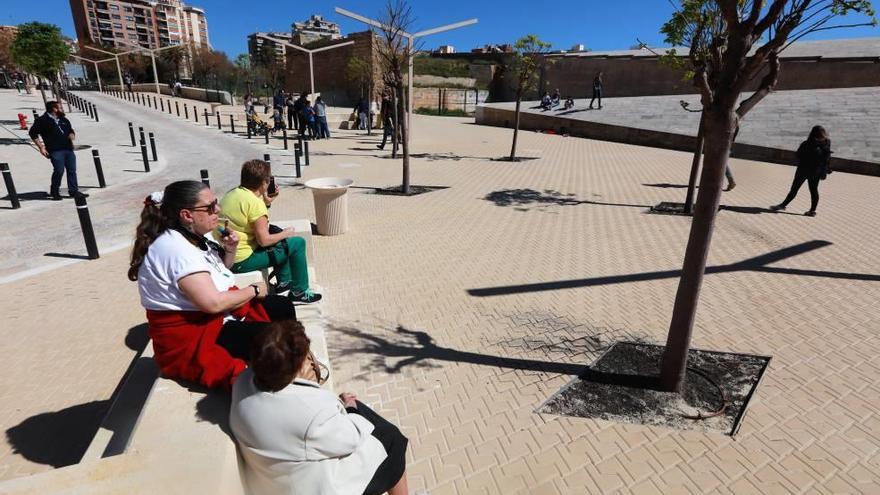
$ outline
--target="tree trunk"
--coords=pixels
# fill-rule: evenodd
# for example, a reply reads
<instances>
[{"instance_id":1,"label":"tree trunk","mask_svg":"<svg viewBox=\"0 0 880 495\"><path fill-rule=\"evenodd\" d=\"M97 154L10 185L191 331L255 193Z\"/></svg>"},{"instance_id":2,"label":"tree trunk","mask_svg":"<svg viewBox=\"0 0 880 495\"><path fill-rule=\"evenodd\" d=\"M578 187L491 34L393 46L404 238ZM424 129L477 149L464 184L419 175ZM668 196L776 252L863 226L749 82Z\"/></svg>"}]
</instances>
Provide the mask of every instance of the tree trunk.
<instances>
[{"instance_id":1,"label":"tree trunk","mask_svg":"<svg viewBox=\"0 0 880 495\"><path fill-rule=\"evenodd\" d=\"M724 171L728 159L734 127L734 113L732 103L729 108L709 110L704 109L705 162L684 260L665 349L662 360L660 381L663 391L680 392L684 384L687 359L699 296L714 226L714 221L720 200Z\"/></svg>"},{"instance_id":2,"label":"tree trunk","mask_svg":"<svg viewBox=\"0 0 880 495\"><path fill-rule=\"evenodd\" d=\"M399 113L402 117L399 123L399 127L401 139L403 156L403 163L402 170L403 174L402 181L402 194L409 194L410 190L410 172L409 149L409 140L407 124L408 122L408 115L406 112L405 101L403 97L398 99ZM402 84L399 90L402 96L404 89Z\"/></svg>"},{"instance_id":3,"label":"tree trunk","mask_svg":"<svg viewBox=\"0 0 880 495\"><path fill-rule=\"evenodd\" d=\"M42 80L38 78L37 80L37 84L39 88L42 98L44 105L48 102L45 91L43 85Z\"/></svg>"},{"instance_id":4,"label":"tree trunk","mask_svg":"<svg viewBox=\"0 0 880 495\"><path fill-rule=\"evenodd\" d=\"M684 207L684 213L690 215L693 211L693 201L696 183L697 178L704 146L704 115L701 111L701 115L696 142L695 150L690 173L687 192Z\"/></svg>"},{"instance_id":5,"label":"tree trunk","mask_svg":"<svg viewBox=\"0 0 880 495\"><path fill-rule=\"evenodd\" d=\"M520 124L520 114L521 100L522 98L521 94L517 94L516 104L515 109L515 116L514 131L511 150L509 158L510 162L515 161L516 157L516 149L518 136L518 132Z\"/></svg>"}]
</instances>

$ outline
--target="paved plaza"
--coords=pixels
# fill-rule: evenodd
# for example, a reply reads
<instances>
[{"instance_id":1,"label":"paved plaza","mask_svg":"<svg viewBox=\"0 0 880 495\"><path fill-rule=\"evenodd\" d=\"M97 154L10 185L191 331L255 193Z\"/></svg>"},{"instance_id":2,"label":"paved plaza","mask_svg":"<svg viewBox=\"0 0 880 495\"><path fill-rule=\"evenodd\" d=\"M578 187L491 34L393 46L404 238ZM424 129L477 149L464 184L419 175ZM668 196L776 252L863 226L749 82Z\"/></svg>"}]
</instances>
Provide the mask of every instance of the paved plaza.
<instances>
[{"instance_id":1,"label":"paved plaza","mask_svg":"<svg viewBox=\"0 0 880 495\"><path fill-rule=\"evenodd\" d=\"M326 176L352 177L357 187L349 192L350 232L336 237L315 236L317 273L324 291L323 311L330 321L327 339L337 391L351 391L399 426L410 439L408 474L412 493L442 494L725 493L877 493L880 489L880 306L880 222L876 202L880 178L835 173L822 183L818 217L806 218L809 198L805 187L787 212L770 213L764 208L783 199L795 170L791 167L733 159L738 188L724 195L707 266L727 267L705 277L692 344L703 349L773 356L736 436L546 415L533 412L616 340L664 343L690 223L688 218L646 214L648 207L662 201L683 201L691 156L687 153L522 131L519 154L538 158L516 164L491 160L509 153L511 130L473 125L472 119L414 116L412 183L448 188L408 198L373 194L372 188L400 184L401 163L374 147L381 136L337 129L332 140L315 142L304 179ZM127 249L106 250L98 261L60 260L44 253L85 254L72 204L33 200L18 210L0 209L0 246L9 255L1 263L0 425L6 434L0 448L0 481L77 463L106 411L110 397L140 346L144 320L135 284L126 280ZM283 191L271 210L271 219L315 218L310 191L294 184L292 165L276 139L269 147L98 94L83 93L101 107L101 124L86 123L78 112L71 117L81 143L107 149L110 187L89 197L101 247L116 247L130 240L144 195L175 179L198 178L198 169L209 168L218 193L236 184L241 161L269 152ZM139 118L161 136L160 162L150 174L126 172L139 164L128 143L127 121ZM0 161L40 164L26 145L0 146ZM49 166L38 173L22 170L20 192L47 188ZM5 91L0 94L3 118L33 104ZM90 156L80 152L80 171L90 169Z\"/></svg>"},{"instance_id":2,"label":"paved plaza","mask_svg":"<svg viewBox=\"0 0 880 495\"><path fill-rule=\"evenodd\" d=\"M736 142L777 149L796 150L814 125L823 125L828 131L833 145L834 157L880 164L880 114L877 110L877 102L880 97L880 87L780 91L774 92L763 100L744 119ZM522 102L523 112L639 129L645 129L695 137L699 123L701 103L698 95L665 95L612 98L603 98L603 110L589 108L590 99L576 99L574 108L566 111L560 106L548 111L541 110L538 101ZM490 103L490 107L513 110L515 102ZM680 101L687 101L691 113L682 109Z\"/></svg>"}]
</instances>

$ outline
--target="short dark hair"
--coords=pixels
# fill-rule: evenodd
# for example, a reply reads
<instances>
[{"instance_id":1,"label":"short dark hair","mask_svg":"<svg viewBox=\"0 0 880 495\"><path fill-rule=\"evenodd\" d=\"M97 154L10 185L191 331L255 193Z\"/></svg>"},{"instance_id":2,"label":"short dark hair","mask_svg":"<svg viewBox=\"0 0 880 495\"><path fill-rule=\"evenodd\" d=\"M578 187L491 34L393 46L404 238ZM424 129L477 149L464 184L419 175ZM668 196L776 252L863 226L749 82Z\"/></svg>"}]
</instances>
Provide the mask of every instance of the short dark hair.
<instances>
[{"instance_id":1,"label":"short dark hair","mask_svg":"<svg viewBox=\"0 0 880 495\"><path fill-rule=\"evenodd\" d=\"M241 170L240 185L245 188L253 190L259 188L265 181L269 180L271 173L271 168L270 164L262 160L255 159L245 162L242 166Z\"/></svg>"},{"instance_id":2,"label":"short dark hair","mask_svg":"<svg viewBox=\"0 0 880 495\"><path fill-rule=\"evenodd\" d=\"M46 111L51 113L53 109L57 106L58 106L58 102L53 100L49 100L51 101L47 101L45 105Z\"/></svg>"},{"instance_id":3,"label":"short dark hair","mask_svg":"<svg viewBox=\"0 0 880 495\"><path fill-rule=\"evenodd\" d=\"M306 335L303 325L295 319L287 319L270 323L252 339L250 353L250 367L254 374L256 386L263 391L276 392L284 388L291 383L303 365L310 348L310 340Z\"/></svg>"},{"instance_id":4,"label":"short dark hair","mask_svg":"<svg viewBox=\"0 0 880 495\"><path fill-rule=\"evenodd\" d=\"M812 128L810 133L809 138L814 140L824 142L829 140L828 135L826 130L821 125L817 125Z\"/></svg>"}]
</instances>

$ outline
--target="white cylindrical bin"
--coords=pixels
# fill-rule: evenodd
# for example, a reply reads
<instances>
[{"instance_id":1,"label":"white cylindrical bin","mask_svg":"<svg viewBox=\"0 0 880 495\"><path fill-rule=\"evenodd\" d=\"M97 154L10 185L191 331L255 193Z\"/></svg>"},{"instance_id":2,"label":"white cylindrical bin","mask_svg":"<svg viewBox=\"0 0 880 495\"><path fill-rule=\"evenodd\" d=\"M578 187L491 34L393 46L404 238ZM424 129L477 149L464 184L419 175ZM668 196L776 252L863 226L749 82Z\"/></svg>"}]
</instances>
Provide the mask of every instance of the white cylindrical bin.
<instances>
[{"instance_id":1,"label":"white cylindrical bin","mask_svg":"<svg viewBox=\"0 0 880 495\"><path fill-rule=\"evenodd\" d=\"M304 185L312 190L318 231L320 235L332 236L345 233L348 229L347 194L348 189L353 183L353 179L333 177L318 178L307 181Z\"/></svg>"}]
</instances>

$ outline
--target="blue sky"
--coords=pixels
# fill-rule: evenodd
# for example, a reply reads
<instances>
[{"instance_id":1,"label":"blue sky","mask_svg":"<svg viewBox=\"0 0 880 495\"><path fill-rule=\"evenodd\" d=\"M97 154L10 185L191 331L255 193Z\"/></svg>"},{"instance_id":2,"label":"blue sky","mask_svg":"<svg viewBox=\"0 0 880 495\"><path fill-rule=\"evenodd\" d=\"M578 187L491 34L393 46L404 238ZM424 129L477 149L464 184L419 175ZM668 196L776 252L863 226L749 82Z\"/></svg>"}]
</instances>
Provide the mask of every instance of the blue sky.
<instances>
[{"instance_id":1,"label":"blue sky","mask_svg":"<svg viewBox=\"0 0 880 495\"><path fill-rule=\"evenodd\" d=\"M662 46L663 37L658 30L673 9L667 0L636 0L588 1L562 0L543 2L520 0L485 2L461 0L410 0L416 17L415 28L419 30L474 17L480 18L480 24L426 38L424 48L430 49L443 44L451 44L460 52L482 44L511 42L524 34L533 33L552 43L554 49L567 49L578 42L594 50L627 49L639 38L653 46ZM311 14L320 14L331 21L340 23L343 32L363 31L363 25L337 15L333 8L337 6L371 17L379 16L384 0L192 0L184 1L206 9L212 45L232 57L247 50L245 37L253 31L289 31L291 22L304 20ZM75 37L68 0L42 0L31 2L15 0L0 0L3 6L0 16L0 24L17 24L34 20L58 24L68 36ZM880 29L866 27L821 33L812 39L880 36Z\"/></svg>"}]
</instances>

